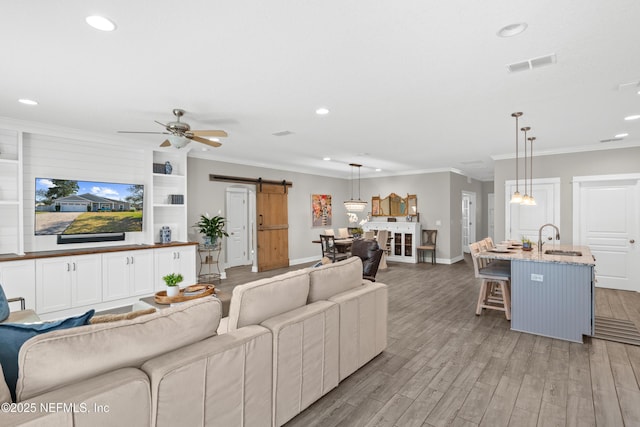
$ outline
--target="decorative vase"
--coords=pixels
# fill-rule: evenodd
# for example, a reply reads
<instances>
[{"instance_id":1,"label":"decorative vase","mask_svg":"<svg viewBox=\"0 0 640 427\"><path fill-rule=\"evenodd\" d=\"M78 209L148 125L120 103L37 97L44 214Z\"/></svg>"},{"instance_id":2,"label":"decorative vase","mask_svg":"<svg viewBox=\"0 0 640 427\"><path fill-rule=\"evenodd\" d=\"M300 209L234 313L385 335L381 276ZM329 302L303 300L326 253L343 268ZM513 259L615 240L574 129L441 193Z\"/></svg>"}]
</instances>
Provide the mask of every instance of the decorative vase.
<instances>
[{"instance_id":1,"label":"decorative vase","mask_svg":"<svg viewBox=\"0 0 640 427\"><path fill-rule=\"evenodd\" d=\"M172 166L169 161L166 161L165 164L165 174L171 174L172 172Z\"/></svg>"},{"instance_id":2,"label":"decorative vase","mask_svg":"<svg viewBox=\"0 0 640 427\"><path fill-rule=\"evenodd\" d=\"M176 285L177 286L167 286L167 288L166 292L168 297L174 297L179 295L180 288Z\"/></svg>"}]
</instances>

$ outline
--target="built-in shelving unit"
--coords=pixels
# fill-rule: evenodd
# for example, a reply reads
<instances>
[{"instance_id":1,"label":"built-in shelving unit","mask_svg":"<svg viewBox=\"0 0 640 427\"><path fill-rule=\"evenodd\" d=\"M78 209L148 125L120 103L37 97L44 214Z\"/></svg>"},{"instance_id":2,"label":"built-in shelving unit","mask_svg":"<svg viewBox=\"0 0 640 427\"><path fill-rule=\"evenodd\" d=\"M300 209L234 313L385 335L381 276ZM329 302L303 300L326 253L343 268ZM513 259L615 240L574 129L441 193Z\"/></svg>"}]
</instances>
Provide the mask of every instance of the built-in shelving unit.
<instances>
[{"instance_id":1,"label":"built-in shelving unit","mask_svg":"<svg viewBox=\"0 0 640 427\"><path fill-rule=\"evenodd\" d=\"M153 163L163 165L168 161L171 166L171 173L162 173L154 172L153 165L149 165L152 177L153 238L155 242L159 241L160 227L167 226L171 228L172 236L172 241L187 241L188 233L186 221L187 215L187 185L187 161L186 152L178 151L172 147L165 150L157 150L153 152ZM172 196L182 196L182 203L176 200Z\"/></svg>"},{"instance_id":2,"label":"built-in shelving unit","mask_svg":"<svg viewBox=\"0 0 640 427\"><path fill-rule=\"evenodd\" d=\"M0 129L0 216L3 220L0 224L0 253L9 253L24 254L23 218L23 205L22 201L23 181L22 146L22 133L14 130Z\"/></svg>"}]
</instances>

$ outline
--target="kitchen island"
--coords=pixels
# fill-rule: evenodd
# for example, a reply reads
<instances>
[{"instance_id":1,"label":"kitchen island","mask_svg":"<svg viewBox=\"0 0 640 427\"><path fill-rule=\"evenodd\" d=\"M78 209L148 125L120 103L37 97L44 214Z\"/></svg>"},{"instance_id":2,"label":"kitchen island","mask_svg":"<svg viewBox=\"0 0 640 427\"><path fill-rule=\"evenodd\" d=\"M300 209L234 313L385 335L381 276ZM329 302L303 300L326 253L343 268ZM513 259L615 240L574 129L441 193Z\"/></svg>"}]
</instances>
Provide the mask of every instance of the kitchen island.
<instances>
[{"instance_id":1,"label":"kitchen island","mask_svg":"<svg viewBox=\"0 0 640 427\"><path fill-rule=\"evenodd\" d=\"M579 343L583 343L583 335L593 336L595 314L594 269L595 261L588 247L568 245L546 245L540 254L534 244L534 250L526 252L519 248L513 248L506 252L483 251L478 256L482 258L509 260L511 264L511 329L515 330Z\"/></svg>"}]
</instances>

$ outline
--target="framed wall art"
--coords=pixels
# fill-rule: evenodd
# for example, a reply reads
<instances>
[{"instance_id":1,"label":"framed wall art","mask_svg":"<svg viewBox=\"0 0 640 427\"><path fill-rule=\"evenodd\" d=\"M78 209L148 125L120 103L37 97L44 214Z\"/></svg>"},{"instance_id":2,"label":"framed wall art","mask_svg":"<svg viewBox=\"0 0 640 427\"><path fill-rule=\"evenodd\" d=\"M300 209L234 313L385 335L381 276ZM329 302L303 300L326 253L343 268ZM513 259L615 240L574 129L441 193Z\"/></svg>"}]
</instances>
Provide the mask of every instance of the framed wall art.
<instances>
[{"instance_id":1,"label":"framed wall art","mask_svg":"<svg viewBox=\"0 0 640 427\"><path fill-rule=\"evenodd\" d=\"M325 194L312 194L311 198L312 198L311 204L312 212L312 226L317 227L332 226L332 206L331 195Z\"/></svg>"}]
</instances>

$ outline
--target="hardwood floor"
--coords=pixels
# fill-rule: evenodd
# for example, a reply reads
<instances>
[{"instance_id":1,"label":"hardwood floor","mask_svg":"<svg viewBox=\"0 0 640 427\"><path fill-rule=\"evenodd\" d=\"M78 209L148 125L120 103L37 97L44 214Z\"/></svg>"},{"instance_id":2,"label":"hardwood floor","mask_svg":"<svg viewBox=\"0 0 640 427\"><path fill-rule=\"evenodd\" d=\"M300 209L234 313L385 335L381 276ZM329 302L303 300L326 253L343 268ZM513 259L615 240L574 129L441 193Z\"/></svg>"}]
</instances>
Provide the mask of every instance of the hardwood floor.
<instances>
[{"instance_id":1,"label":"hardwood floor","mask_svg":"<svg viewBox=\"0 0 640 427\"><path fill-rule=\"evenodd\" d=\"M486 311L480 317L474 314L479 283L473 276L471 261L467 259L454 265L408 264L389 263L390 269L378 271L377 280L389 286L389 344L386 350L288 423L287 426L499 426L640 426L640 348L591 338L583 345L511 331L503 313ZM598 315L633 320L640 327L640 293L597 289L596 308ZM230 277L221 284L222 289L230 289L236 284L281 273L287 269L257 274L239 268L226 271Z\"/></svg>"}]
</instances>

